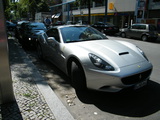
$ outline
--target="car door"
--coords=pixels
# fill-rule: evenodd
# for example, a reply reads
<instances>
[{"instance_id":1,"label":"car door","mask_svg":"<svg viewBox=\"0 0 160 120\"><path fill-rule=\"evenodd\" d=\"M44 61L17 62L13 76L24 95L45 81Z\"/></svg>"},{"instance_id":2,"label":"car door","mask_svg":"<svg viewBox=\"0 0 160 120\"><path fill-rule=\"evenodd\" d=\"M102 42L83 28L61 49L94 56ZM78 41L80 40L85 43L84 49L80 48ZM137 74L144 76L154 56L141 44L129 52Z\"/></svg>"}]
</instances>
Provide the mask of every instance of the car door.
<instances>
[{"instance_id":1,"label":"car door","mask_svg":"<svg viewBox=\"0 0 160 120\"><path fill-rule=\"evenodd\" d=\"M48 38L47 34L45 32L41 34L41 37L39 37L39 40L41 44L41 46L43 50L43 54L45 57L45 59L48 59L50 54L50 49L49 49L47 40Z\"/></svg>"},{"instance_id":2,"label":"car door","mask_svg":"<svg viewBox=\"0 0 160 120\"><path fill-rule=\"evenodd\" d=\"M146 25L139 25L138 28L137 32L136 37L140 39L143 33L147 32L146 29Z\"/></svg>"},{"instance_id":3,"label":"car door","mask_svg":"<svg viewBox=\"0 0 160 120\"><path fill-rule=\"evenodd\" d=\"M137 25L132 25L129 29L128 27L127 36L131 37L135 37L137 33Z\"/></svg>"},{"instance_id":4,"label":"car door","mask_svg":"<svg viewBox=\"0 0 160 120\"><path fill-rule=\"evenodd\" d=\"M56 28L52 28L54 29L51 29L48 31L46 33L48 37L46 41L47 41L48 45L47 46L47 51L48 53L47 54L49 58L50 62L51 62L56 65L58 64L58 60L60 56L60 39L58 30Z\"/></svg>"}]
</instances>

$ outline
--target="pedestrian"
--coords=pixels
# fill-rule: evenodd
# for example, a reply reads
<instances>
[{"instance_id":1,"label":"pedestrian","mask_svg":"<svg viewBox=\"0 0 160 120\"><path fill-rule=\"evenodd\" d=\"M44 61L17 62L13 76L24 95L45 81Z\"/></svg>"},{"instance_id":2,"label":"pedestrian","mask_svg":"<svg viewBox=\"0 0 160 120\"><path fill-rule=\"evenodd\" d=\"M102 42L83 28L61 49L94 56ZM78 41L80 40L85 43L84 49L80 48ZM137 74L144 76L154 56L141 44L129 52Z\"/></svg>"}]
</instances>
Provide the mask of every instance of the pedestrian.
<instances>
[{"instance_id":1,"label":"pedestrian","mask_svg":"<svg viewBox=\"0 0 160 120\"><path fill-rule=\"evenodd\" d=\"M51 21L47 16L44 22L47 28L50 26L51 22Z\"/></svg>"}]
</instances>

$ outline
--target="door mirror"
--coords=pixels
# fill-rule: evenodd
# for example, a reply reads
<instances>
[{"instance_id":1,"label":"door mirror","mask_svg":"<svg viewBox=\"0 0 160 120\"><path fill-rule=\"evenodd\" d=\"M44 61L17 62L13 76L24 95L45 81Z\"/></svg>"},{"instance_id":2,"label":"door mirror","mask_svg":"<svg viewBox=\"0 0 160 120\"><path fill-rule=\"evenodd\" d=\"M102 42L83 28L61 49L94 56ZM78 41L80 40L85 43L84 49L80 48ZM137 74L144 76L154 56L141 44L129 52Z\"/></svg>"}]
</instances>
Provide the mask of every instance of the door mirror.
<instances>
[{"instance_id":1,"label":"door mirror","mask_svg":"<svg viewBox=\"0 0 160 120\"><path fill-rule=\"evenodd\" d=\"M54 37L48 37L48 39L47 39L49 43L53 43L53 41L56 41Z\"/></svg>"}]
</instances>

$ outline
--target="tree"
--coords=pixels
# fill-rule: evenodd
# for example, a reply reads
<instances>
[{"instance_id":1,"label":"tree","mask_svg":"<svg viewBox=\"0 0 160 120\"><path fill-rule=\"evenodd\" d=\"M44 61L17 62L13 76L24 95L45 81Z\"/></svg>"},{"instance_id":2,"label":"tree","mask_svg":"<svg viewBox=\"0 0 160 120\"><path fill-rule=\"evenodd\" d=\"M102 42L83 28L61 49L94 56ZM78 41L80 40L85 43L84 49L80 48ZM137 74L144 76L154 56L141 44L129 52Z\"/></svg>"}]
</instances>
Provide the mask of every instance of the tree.
<instances>
[{"instance_id":1,"label":"tree","mask_svg":"<svg viewBox=\"0 0 160 120\"><path fill-rule=\"evenodd\" d=\"M19 0L18 10L19 12L20 17L31 18L34 20L35 16L35 13L38 12L49 12L49 7L47 3L47 1L43 0Z\"/></svg>"},{"instance_id":2,"label":"tree","mask_svg":"<svg viewBox=\"0 0 160 120\"><path fill-rule=\"evenodd\" d=\"M10 11L9 0L3 0L4 13L6 18L7 19L8 19L10 15Z\"/></svg>"},{"instance_id":3,"label":"tree","mask_svg":"<svg viewBox=\"0 0 160 120\"><path fill-rule=\"evenodd\" d=\"M17 3L17 0L3 0L5 15L6 19L10 19L14 17L14 19L19 18L30 18L30 16L33 20L35 17L35 13L38 12L49 12L50 9L49 8L50 5L56 4L61 2L61 0L19 0Z\"/></svg>"}]
</instances>

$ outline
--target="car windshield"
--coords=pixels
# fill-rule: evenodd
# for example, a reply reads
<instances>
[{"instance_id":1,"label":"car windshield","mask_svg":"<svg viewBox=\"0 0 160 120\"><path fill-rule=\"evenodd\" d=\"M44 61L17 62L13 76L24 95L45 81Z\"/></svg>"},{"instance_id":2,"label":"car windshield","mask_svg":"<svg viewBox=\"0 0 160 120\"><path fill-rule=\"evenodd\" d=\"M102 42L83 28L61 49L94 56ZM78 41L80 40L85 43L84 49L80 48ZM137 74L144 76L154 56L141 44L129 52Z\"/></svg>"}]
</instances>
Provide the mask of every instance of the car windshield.
<instances>
[{"instance_id":1,"label":"car windshield","mask_svg":"<svg viewBox=\"0 0 160 120\"><path fill-rule=\"evenodd\" d=\"M29 29L36 30L46 30L46 28L44 24L29 24L28 27Z\"/></svg>"},{"instance_id":2,"label":"car windshield","mask_svg":"<svg viewBox=\"0 0 160 120\"><path fill-rule=\"evenodd\" d=\"M94 40L107 39L107 37L103 34L95 29L91 27L81 26L72 26L68 27L60 28L62 34L63 40L65 43L74 42L79 42L83 41Z\"/></svg>"},{"instance_id":3,"label":"car windshield","mask_svg":"<svg viewBox=\"0 0 160 120\"><path fill-rule=\"evenodd\" d=\"M154 31L156 31L157 30L156 26L152 25L149 25L149 30Z\"/></svg>"},{"instance_id":4,"label":"car windshield","mask_svg":"<svg viewBox=\"0 0 160 120\"><path fill-rule=\"evenodd\" d=\"M114 26L114 24L110 23L105 23L105 25L112 26Z\"/></svg>"}]
</instances>

